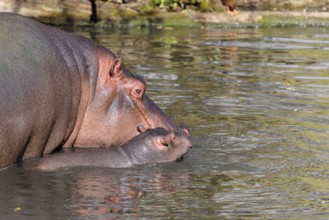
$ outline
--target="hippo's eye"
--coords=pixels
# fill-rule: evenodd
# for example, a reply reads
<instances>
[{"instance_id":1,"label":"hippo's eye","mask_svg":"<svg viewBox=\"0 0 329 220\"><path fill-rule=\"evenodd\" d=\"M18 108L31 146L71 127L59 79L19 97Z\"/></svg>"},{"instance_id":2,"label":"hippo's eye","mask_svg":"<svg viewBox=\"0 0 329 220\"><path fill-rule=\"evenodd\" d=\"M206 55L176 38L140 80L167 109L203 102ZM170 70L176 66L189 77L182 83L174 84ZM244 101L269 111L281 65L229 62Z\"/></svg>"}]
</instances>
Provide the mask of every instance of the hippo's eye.
<instances>
[{"instance_id":1,"label":"hippo's eye","mask_svg":"<svg viewBox=\"0 0 329 220\"><path fill-rule=\"evenodd\" d=\"M133 94L132 92L133 97L134 97L139 100L142 100L143 94L144 96L144 92L143 88L139 87L134 89L133 90Z\"/></svg>"},{"instance_id":2,"label":"hippo's eye","mask_svg":"<svg viewBox=\"0 0 329 220\"><path fill-rule=\"evenodd\" d=\"M137 95L142 95L142 90L140 89L136 89L135 91Z\"/></svg>"}]
</instances>

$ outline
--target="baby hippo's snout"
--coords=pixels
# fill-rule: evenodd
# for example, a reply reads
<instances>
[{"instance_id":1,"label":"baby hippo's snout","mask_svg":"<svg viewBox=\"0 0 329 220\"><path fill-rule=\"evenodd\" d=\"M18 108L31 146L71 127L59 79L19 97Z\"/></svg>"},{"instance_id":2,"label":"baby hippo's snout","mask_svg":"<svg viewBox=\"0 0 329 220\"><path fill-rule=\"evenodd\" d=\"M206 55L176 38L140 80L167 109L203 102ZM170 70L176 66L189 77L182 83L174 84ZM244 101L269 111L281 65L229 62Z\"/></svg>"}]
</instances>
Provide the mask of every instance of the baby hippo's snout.
<instances>
[{"instance_id":1,"label":"baby hippo's snout","mask_svg":"<svg viewBox=\"0 0 329 220\"><path fill-rule=\"evenodd\" d=\"M146 160L151 160L156 163L168 161L174 161L179 160L188 153L192 146L192 145L188 128L182 126L178 129L174 131L169 131L163 128L147 129L141 125L137 129L142 134L134 139L140 139L143 143L144 146L143 155L138 155L139 161ZM135 156L135 160L137 153L133 153ZM136 147L132 148L135 152Z\"/></svg>"},{"instance_id":2,"label":"baby hippo's snout","mask_svg":"<svg viewBox=\"0 0 329 220\"><path fill-rule=\"evenodd\" d=\"M171 155L172 159L170 160L169 158L169 161L179 160L187 154L192 147L192 143L189 134L185 130L181 129L177 130L179 131L171 132L167 135L170 136L170 143L168 146L167 155Z\"/></svg>"},{"instance_id":3,"label":"baby hippo's snout","mask_svg":"<svg viewBox=\"0 0 329 220\"><path fill-rule=\"evenodd\" d=\"M185 132L187 131L184 130L183 131L179 131L174 133L175 134L175 138L173 139L174 145L179 146L185 148L187 148L189 151L192 147L192 145L189 135L190 134Z\"/></svg>"}]
</instances>

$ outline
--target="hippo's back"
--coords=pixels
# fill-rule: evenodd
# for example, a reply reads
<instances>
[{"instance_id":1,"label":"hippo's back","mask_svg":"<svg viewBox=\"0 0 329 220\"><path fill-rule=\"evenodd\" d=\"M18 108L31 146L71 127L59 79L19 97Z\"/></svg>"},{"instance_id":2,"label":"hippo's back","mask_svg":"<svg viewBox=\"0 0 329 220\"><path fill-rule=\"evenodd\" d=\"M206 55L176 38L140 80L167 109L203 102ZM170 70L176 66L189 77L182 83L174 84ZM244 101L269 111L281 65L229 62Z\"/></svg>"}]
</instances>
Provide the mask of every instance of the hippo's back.
<instances>
[{"instance_id":1,"label":"hippo's back","mask_svg":"<svg viewBox=\"0 0 329 220\"><path fill-rule=\"evenodd\" d=\"M67 131L74 128L68 128L69 119L75 110L71 108L73 104L77 105L78 103L73 103L72 92L81 93L80 83L72 84L78 81L80 75L71 73L78 70L78 66L69 60L74 60L74 55L67 52L65 55L64 52L73 50L62 40L66 38L71 39L70 35L27 18L18 15L7 13L0 13L0 122L0 168L15 163L19 159L23 157L31 157L41 155L46 151L50 152L62 142ZM64 59L65 56L69 58Z\"/></svg>"}]
</instances>

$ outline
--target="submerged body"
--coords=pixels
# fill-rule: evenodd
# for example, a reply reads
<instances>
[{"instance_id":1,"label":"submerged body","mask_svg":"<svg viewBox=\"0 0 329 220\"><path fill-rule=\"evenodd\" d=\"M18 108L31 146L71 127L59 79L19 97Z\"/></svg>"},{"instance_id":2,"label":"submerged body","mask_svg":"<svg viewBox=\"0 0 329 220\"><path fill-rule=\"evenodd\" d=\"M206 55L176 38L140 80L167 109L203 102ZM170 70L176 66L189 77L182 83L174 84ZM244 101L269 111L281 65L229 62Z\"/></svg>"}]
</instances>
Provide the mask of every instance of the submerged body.
<instances>
[{"instance_id":1,"label":"submerged body","mask_svg":"<svg viewBox=\"0 0 329 220\"><path fill-rule=\"evenodd\" d=\"M17 162L21 159L35 157L50 153L61 147L75 146L80 147L108 147L112 145L121 145L140 133L135 128L140 125L150 128L163 127L169 130L177 130L178 126L158 107L145 95L146 85L142 78L133 74L127 70L120 59L107 49L94 43L89 39L53 28L19 15L7 13L0 13L0 82L0 168L6 167Z\"/></svg>"},{"instance_id":2,"label":"submerged body","mask_svg":"<svg viewBox=\"0 0 329 220\"><path fill-rule=\"evenodd\" d=\"M162 128L157 128L155 129L149 129L137 136L122 146L115 146L108 149L93 149L67 153L60 153L47 157L41 159L34 167L36 169L49 171L61 168L79 166L95 166L117 168L128 167L136 165L140 165L150 163L159 163L179 160L183 156L188 152L192 145L187 134L184 131L170 132Z\"/></svg>"}]
</instances>

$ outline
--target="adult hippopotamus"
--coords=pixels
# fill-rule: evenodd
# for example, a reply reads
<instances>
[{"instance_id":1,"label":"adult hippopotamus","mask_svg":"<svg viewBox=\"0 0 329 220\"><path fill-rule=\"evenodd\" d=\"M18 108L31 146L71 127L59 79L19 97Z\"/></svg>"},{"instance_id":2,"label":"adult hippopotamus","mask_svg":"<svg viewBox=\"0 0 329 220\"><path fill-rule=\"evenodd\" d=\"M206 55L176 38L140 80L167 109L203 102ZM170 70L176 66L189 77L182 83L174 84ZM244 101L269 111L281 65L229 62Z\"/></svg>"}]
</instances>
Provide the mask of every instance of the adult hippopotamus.
<instances>
[{"instance_id":1,"label":"adult hippopotamus","mask_svg":"<svg viewBox=\"0 0 329 220\"><path fill-rule=\"evenodd\" d=\"M74 152L66 153L59 153L40 159L37 163L32 165L32 168L49 171L61 168L66 168L78 166L95 166L116 168L120 168L151 163L157 163L174 161L178 160L188 152L192 145L187 134L182 131L170 132L163 128L157 128L153 129L148 129L140 135L136 136L122 146L116 146L106 149L86 149Z\"/></svg>"},{"instance_id":2,"label":"adult hippopotamus","mask_svg":"<svg viewBox=\"0 0 329 220\"><path fill-rule=\"evenodd\" d=\"M102 46L94 44L91 40L50 27L25 17L8 13L0 13L0 156L0 168L6 167L24 158L39 156L50 153L63 146L96 147L108 147L112 145L121 145L140 133L135 129L140 125L150 128L163 127L169 130L177 130L178 126L158 107L145 95L146 85L142 78L131 73L123 64L121 59L117 57L110 51Z\"/></svg>"}]
</instances>

